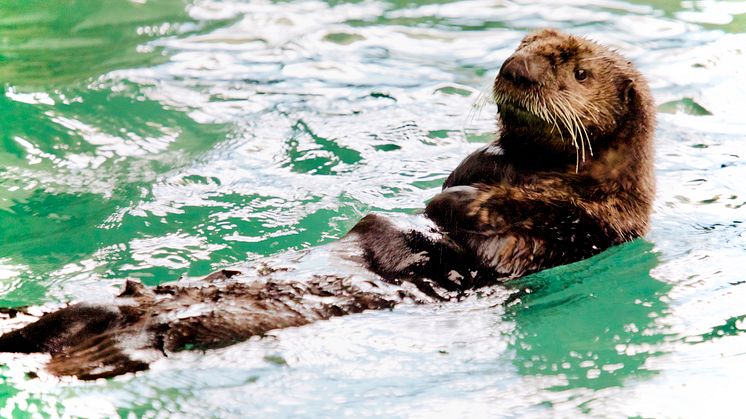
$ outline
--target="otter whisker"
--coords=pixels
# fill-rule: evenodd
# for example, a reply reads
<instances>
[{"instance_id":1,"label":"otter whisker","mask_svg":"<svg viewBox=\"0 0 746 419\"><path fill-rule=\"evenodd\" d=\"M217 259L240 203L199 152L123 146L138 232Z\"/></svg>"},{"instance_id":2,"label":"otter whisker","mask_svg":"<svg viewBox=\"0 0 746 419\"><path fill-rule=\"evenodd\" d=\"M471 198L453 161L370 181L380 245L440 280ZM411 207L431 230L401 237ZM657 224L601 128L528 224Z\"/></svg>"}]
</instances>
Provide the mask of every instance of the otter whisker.
<instances>
[{"instance_id":1,"label":"otter whisker","mask_svg":"<svg viewBox=\"0 0 746 419\"><path fill-rule=\"evenodd\" d=\"M581 120L580 117L577 113L572 113L572 117L574 124L574 126L578 133L578 135L581 139L581 145L583 143L583 139L588 140L588 135L584 125ZM584 146L583 144L583 160L585 162Z\"/></svg>"},{"instance_id":2,"label":"otter whisker","mask_svg":"<svg viewBox=\"0 0 746 419\"><path fill-rule=\"evenodd\" d=\"M590 143L587 132L584 125L576 113L575 117L576 123L576 127L578 127L582 151L582 159L584 163L586 160L585 149L585 142L586 142ZM581 131L582 128L582 133Z\"/></svg>"},{"instance_id":3,"label":"otter whisker","mask_svg":"<svg viewBox=\"0 0 746 419\"><path fill-rule=\"evenodd\" d=\"M583 139L582 134L578 126L579 125L576 114L572 112L569 112L568 117L572 123L573 137L575 142L576 150L576 173L578 173L580 160L585 161L585 151ZM580 147L578 146L578 142L577 137L581 137L579 143ZM581 157L581 150L582 152L582 160Z\"/></svg>"},{"instance_id":4,"label":"otter whisker","mask_svg":"<svg viewBox=\"0 0 746 419\"><path fill-rule=\"evenodd\" d=\"M572 142L576 149L578 148L578 145L575 133L574 126L571 119L567 114L570 110L569 104L562 98L557 98L558 100L554 102L562 106L555 108L555 113L558 115L565 126L571 137Z\"/></svg>"},{"instance_id":5,"label":"otter whisker","mask_svg":"<svg viewBox=\"0 0 746 419\"><path fill-rule=\"evenodd\" d=\"M585 152L584 145L582 142L582 135L578 126L579 122L576 114L571 110L573 109L567 97L558 97L555 102L561 105L557 108L557 113L562 119L571 137L573 145L575 146L576 152L576 172L578 174L581 154L581 150L582 148L583 160L585 162ZM581 142L579 145L577 137L581 135Z\"/></svg>"},{"instance_id":6,"label":"otter whisker","mask_svg":"<svg viewBox=\"0 0 746 419\"><path fill-rule=\"evenodd\" d=\"M585 125L578 114L578 124L582 130L586 141L588 145L589 151L590 156L593 156L591 141ZM598 126L599 124L598 120L596 117L596 115L590 112L585 113L590 115L593 120L595 125ZM593 106L598 112L598 108L592 105L588 102L584 102L588 105ZM585 109L587 110L588 108L586 105ZM580 100L578 97L578 103Z\"/></svg>"},{"instance_id":7,"label":"otter whisker","mask_svg":"<svg viewBox=\"0 0 746 419\"><path fill-rule=\"evenodd\" d=\"M549 112L548 108L544 102L543 100L542 103L542 109L544 113L548 118L546 118L553 126L556 130L560 136L560 140L564 143L564 136L557 122L557 118L556 113L553 113Z\"/></svg>"},{"instance_id":8,"label":"otter whisker","mask_svg":"<svg viewBox=\"0 0 746 419\"><path fill-rule=\"evenodd\" d=\"M589 102L583 100L583 98L573 93L568 93L565 97L567 100L572 102L575 106L570 109L580 109L583 114L589 116L593 121L596 126L600 125L599 120L596 114L600 114L601 112L596 106ZM581 142L588 143L589 155L593 157L592 144L588 132L580 114L581 112L575 112L573 118L575 122L575 126L578 131L578 134L581 138ZM583 147L583 161L585 161L584 145Z\"/></svg>"},{"instance_id":9,"label":"otter whisker","mask_svg":"<svg viewBox=\"0 0 746 419\"><path fill-rule=\"evenodd\" d=\"M497 93L493 90L491 81L489 81L484 83L484 84L477 95L468 112L464 124L464 132L472 124L474 120L478 118L486 105L490 103L489 96L491 89L492 91L492 95L496 102L498 102L495 97Z\"/></svg>"},{"instance_id":10,"label":"otter whisker","mask_svg":"<svg viewBox=\"0 0 746 419\"><path fill-rule=\"evenodd\" d=\"M583 112L591 117L597 126L599 122L597 115L601 114L600 109L596 105L591 102L585 100L578 94L573 92L573 93L568 92L568 96L572 99L577 108L582 109Z\"/></svg>"},{"instance_id":11,"label":"otter whisker","mask_svg":"<svg viewBox=\"0 0 746 419\"><path fill-rule=\"evenodd\" d=\"M575 114L571 116L573 123L573 129L575 133L575 138L579 138L579 141L576 140L576 166L578 165L578 160L585 162L585 144L584 139L582 133L578 127L578 123L577 123ZM578 167L576 167L576 171L577 172Z\"/></svg>"}]
</instances>

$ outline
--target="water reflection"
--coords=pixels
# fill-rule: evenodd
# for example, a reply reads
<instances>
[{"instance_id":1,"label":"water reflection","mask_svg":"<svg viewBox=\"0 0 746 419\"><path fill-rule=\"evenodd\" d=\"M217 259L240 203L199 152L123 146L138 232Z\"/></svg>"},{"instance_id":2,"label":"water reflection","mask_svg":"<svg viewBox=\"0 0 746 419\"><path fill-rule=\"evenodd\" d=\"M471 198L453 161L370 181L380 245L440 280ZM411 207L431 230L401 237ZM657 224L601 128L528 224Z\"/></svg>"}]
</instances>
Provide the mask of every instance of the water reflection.
<instances>
[{"instance_id":1,"label":"water reflection","mask_svg":"<svg viewBox=\"0 0 746 419\"><path fill-rule=\"evenodd\" d=\"M295 172L325 175L335 174L344 171L345 166L357 163L362 159L359 151L336 144L335 139L325 138L317 135L305 121L300 120L293 127L293 134L287 141L288 153L288 162L283 165L288 166Z\"/></svg>"},{"instance_id":2,"label":"water reflection","mask_svg":"<svg viewBox=\"0 0 746 419\"><path fill-rule=\"evenodd\" d=\"M666 335L660 319L666 315L668 308L664 297L672 286L650 277L650 271L658 262L651 244L641 239L632 243L617 247L589 260L539 273L520 280L510 286L521 289L520 303L514 304L506 315L507 319L515 322L515 331L511 333L511 347L515 352L514 363L520 374L527 376L558 376L562 381L554 384L552 390L579 388L601 389L612 386L621 386L628 377L644 377L652 372L644 367L649 357L657 355Z\"/></svg>"},{"instance_id":3,"label":"water reflection","mask_svg":"<svg viewBox=\"0 0 746 419\"><path fill-rule=\"evenodd\" d=\"M159 175L191 163L193 159L227 137L226 125L196 122L186 109L148 98L146 87L112 75L116 69L154 66L169 61L169 54L149 42L164 37L194 35L226 23L226 19L192 19L186 1L131 2L127 1L100 2L65 0L52 5L40 1L0 3L0 79L5 84L0 87L0 218L2 255L27 268L14 273L13 281L6 284L3 302L22 305L44 300L46 287L65 277L85 275L89 281L100 276L121 275L121 266L131 265L110 249L126 249L131 239L136 243L154 236L146 231L153 221L141 219L128 225L123 222L127 209L153 195L151 189ZM179 276L170 269L153 272L168 278ZM192 260L202 260L200 250L194 250ZM186 241L201 243L198 236Z\"/></svg>"},{"instance_id":4,"label":"water reflection","mask_svg":"<svg viewBox=\"0 0 746 419\"><path fill-rule=\"evenodd\" d=\"M136 204L153 196L153 184L162 174L191 163L195 157L225 139L227 128L223 125L199 124L179 110L169 109L158 102L137 98L140 89L130 86L115 93L109 90L89 90L79 93L75 101L33 105L1 96L0 141L4 146L0 153L0 186L0 222L3 227L0 243L3 248L3 255L30 268L19 275L25 285L6 297L8 302L38 294L40 283L57 276L56 271L71 263L82 263L95 256L98 266L112 248L125 250L130 240L152 237L159 233L179 232L179 224L168 226L142 216L149 213L136 211ZM119 274L120 267L129 264L116 256L106 262L112 266L95 268L99 275ZM150 205L151 215L160 216L179 211L167 206ZM179 276L172 269L153 272L170 279ZM198 251L195 256L189 260L200 260ZM202 271L211 270L208 264Z\"/></svg>"},{"instance_id":5,"label":"water reflection","mask_svg":"<svg viewBox=\"0 0 746 419\"><path fill-rule=\"evenodd\" d=\"M146 45L149 40L165 36L188 33L210 28L210 22L198 22L189 16L187 6L190 2L185 0L133 1L110 1L62 0L51 3L42 0L22 1L11 0L0 3L0 30L4 34L0 41L0 81L25 88L60 86L75 82L80 82L116 69L155 65L168 60L162 50Z\"/></svg>"}]
</instances>

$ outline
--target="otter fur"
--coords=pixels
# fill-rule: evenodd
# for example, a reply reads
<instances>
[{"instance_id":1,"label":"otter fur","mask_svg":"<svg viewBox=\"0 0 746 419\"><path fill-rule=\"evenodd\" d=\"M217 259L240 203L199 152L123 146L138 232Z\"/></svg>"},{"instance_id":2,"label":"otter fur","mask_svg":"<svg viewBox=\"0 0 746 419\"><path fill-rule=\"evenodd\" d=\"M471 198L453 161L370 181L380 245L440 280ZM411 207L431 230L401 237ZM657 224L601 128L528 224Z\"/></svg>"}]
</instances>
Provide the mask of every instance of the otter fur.
<instances>
[{"instance_id":1,"label":"otter fur","mask_svg":"<svg viewBox=\"0 0 746 419\"><path fill-rule=\"evenodd\" d=\"M44 315L34 322L0 336L0 352L51 353L48 370L55 375L94 379L147 369L150 363L175 351L224 347L266 332L366 310L390 308L402 302L423 303L455 299L475 289L592 256L609 247L639 237L647 231L654 194L653 160L654 106L646 82L632 64L616 52L594 42L547 28L525 37L513 55L504 62L494 83L494 97L498 107L499 137L470 155L446 179L443 191L430 202L422 215L395 217L372 214L364 217L341 241L302 252L279 255L244 271L222 270L198 281L181 281L152 288L127 280L124 291L109 304L79 303Z\"/></svg>"}]
</instances>

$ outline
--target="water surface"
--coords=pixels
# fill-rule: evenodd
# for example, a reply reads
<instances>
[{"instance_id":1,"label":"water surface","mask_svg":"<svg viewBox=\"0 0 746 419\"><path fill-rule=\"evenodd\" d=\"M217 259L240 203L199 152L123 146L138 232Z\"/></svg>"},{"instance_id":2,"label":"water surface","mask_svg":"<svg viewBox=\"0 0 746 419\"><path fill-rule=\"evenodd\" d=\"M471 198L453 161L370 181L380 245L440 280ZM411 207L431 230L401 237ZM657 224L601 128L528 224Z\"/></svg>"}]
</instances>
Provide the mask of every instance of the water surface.
<instances>
[{"instance_id":1,"label":"water surface","mask_svg":"<svg viewBox=\"0 0 746 419\"><path fill-rule=\"evenodd\" d=\"M546 271L462 302L365 313L288 330L208 353L183 353L158 362L148 372L89 383L26 374L38 367L38 358L10 359L0 370L0 416L166 416L174 413L203 416L381 416L385 417L478 416L737 416L746 364L746 282L741 265L746 258L745 231L746 125L742 116L746 89L746 2L607 1L279 2L197 1L10 1L0 7L0 306L60 304L72 300L110 298L127 277L156 284L337 239L368 211L411 213L421 208L463 157L493 137L495 108L479 96L526 31L551 25L616 47L647 74L660 111L656 141L658 193L650 235L579 263ZM506 297L517 290L531 292L509 305Z\"/></svg>"}]
</instances>

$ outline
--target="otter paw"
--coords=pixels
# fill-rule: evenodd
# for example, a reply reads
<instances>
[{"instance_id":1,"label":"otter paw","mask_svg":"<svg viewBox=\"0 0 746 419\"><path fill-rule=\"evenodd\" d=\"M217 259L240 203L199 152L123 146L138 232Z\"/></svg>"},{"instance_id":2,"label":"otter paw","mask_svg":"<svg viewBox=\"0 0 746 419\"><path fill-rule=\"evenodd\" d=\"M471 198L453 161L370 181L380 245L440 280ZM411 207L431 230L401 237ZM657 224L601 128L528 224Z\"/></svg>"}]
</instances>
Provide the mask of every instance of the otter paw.
<instances>
[{"instance_id":1,"label":"otter paw","mask_svg":"<svg viewBox=\"0 0 746 419\"><path fill-rule=\"evenodd\" d=\"M471 186L454 186L446 189L431 200L425 210L425 215L442 228L448 230L463 229L474 224L470 220L472 217L472 207L479 194L479 189Z\"/></svg>"}]
</instances>

